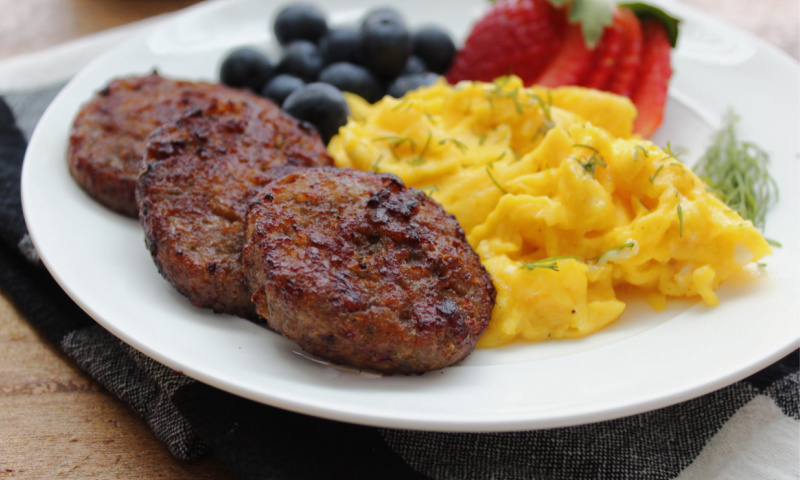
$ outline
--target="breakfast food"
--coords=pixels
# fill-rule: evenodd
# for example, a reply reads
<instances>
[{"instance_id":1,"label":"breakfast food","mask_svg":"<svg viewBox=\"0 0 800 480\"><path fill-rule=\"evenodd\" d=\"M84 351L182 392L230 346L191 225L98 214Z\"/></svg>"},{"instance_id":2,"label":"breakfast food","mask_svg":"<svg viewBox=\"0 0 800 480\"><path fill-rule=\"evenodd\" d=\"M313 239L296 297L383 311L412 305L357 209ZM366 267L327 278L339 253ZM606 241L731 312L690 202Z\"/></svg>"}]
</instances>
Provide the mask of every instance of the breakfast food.
<instances>
[{"instance_id":1,"label":"breakfast food","mask_svg":"<svg viewBox=\"0 0 800 480\"><path fill-rule=\"evenodd\" d=\"M671 48L676 42L678 21L661 10L643 3L628 3L613 7L597 2L578 5L551 0L499 0L476 22L463 47L457 54L446 78L454 84L461 80L488 81L511 74L520 77L527 86L538 85L551 88L568 85L582 86L609 91L631 98L640 112L633 129L644 137L650 137L662 122L669 81L672 73L670 62Z\"/></svg>"},{"instance_id":2,"label":"breakfast food","mask_svg":"<svg viewBox=\"0 0 800 480\"><path fill-rule=\"evenodd\" d=\"M346 122L347 109L343 109L342 92L354 93L373 103L386 94L399 97L408 91L423 85L429 85L449 68L456 51L455 44L444 29L430 24L414 29L409 28L402 13L391 7L375 8L365 13L357 25L329 26L324 11L311 3L288 4L279 10L272 25L273 32L281 47L280 55L274 63L265 55L249 47L239 47L227 53L220 64L220 79L226 85L238 87L246 86L254 92L273 100L294 116L315 126L320 132L325 142ZM304 105L298 106L298 96L292 96L297 91ZM320 88L319 83L327 84L327 88Z\"/></svg>"},{"instance_id":3,"label":"breakfast food","mask_svg":"<svg viewBox=\"0 0 800 480\"><path fill-rule=\"evenodd\" d=\"M248 318L256 318L241 263L241 252L244 241L244 223L247 206L258 190L274 178L278 167L316 166L331 165L331 160L314 129L291 118L267 99L246 102L216 100L203 108L192 111L158 128L149 138L136 191L140 220L144 228L147 246L161 274L195 305Z\"/></svg>"},{"instance_id":4,"label":"breakfast food","mask_svg":"<svg viewBox=\"0 0 800 480\"><path fill-rule=\"evenodd\" d=\"M133 217L138 216L135 196L136 180L148 137L153 130L187 110L204 107L214 98L243 100L255 97L251 94L212 83L177 80L165 78L156 73L146 75L115 79L82 106L72 125L67 158L70 173L77 183L93 198L114 211Z\"/></svg>"},{"instance_id":5,"label":"breakfast food","mask_svg":"<svg viewBox=\"0 0 800 480\"><path fill-rule=\"evenodd\" d=\"M313 168L293 170L269 184L249 210L243 258L248 279L259 314L266 319L270 326L314 355L333 362L386 373L419 373L449 366L469 354L488 323L494 303L495 289L455 219L422 192L407 188L393 175L334 168Z\"/></svg>"},{"instance_id":6,"label":"breakfast food","mask_svg":"<svg viewBox=\"0 0 800 480\"><path fill-rule=\"evenodd\" d=\"M373 105L353 101L354 118L332 140L328 148L338 166L394 173L411 186L425 190L459 221L497 287L497 302L491 322L477 346L492 347L519 340L528 341L585 336L602 328L619 317L626 305L616 295L621 288L642 291L652 305L662 309L668 297L696 297L711 305L718 303L714 290L725 280L772 252L769 245L756 228L707 191L702 181L671 152L633 134L636 109L627 98L583 87L525 88L518 77L506 77L491 83L461 82L453 87L443 82L408 94L401 100L386 98Z\"/></svg>"}]
</instances>

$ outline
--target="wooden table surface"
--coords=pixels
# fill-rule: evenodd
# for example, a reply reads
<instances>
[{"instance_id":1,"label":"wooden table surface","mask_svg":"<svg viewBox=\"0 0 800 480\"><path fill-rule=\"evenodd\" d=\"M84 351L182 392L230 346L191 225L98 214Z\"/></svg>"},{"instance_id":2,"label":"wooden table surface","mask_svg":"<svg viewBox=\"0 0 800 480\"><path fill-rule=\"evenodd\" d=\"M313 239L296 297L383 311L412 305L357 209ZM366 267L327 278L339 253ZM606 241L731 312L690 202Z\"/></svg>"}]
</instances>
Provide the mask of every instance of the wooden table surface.
<instances>
[{"instance_id":1,"label":"wooden table surface","mask_svg":"<svg viewBox=\"0 0 800 480\"><path fill-rule=\"evenodd\" d=\"M34 331L4 296L0 295L0 478L63 479L103 478L114 479L228 479L232 477L220 460L212 456L196 463L186 463L174 460L141 420L94 381L85 375ZM91 33L198 3L190 0L0 0L0 59L35 51ZM782 49L796 59L800 58L800 0L763 0L759 2L733 2L726 0L682 0L698 9L708 12L750 31Z\"/></svg>"}]
</instances>

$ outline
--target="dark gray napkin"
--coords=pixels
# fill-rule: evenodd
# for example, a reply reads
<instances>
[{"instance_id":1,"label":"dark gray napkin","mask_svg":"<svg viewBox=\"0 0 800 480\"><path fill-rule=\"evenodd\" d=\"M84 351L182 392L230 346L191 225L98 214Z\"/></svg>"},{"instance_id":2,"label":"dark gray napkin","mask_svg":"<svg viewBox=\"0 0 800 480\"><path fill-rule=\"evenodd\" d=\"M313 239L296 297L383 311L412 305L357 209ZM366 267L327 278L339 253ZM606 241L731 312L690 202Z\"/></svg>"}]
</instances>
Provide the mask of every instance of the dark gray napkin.
<instances>
[{"instance_id":1,"label":"dark gray napkin","mask_svg":"<svg viewBox=\"0 0 800 480\"><path fill-rule=\"evenodd\" d=\"M800 419L800 394L798 388L798 351L750 378L697 399L636 416L570 428L504 433L440 433L365 427L311 417L252 402L191 379L169 369L124 344L92 320L69 299L38 260L27 235L20 203L20 171L26 143L25 138L58 88L10 94L0 101L0 287L34 326L87 373L128 404L149 426L174 456L188 461L215 451L241 479L637 479L669 479L680 475L738 412L747 405L761 405L766 398L796 424Z\"/></svg>"}]
</instances>

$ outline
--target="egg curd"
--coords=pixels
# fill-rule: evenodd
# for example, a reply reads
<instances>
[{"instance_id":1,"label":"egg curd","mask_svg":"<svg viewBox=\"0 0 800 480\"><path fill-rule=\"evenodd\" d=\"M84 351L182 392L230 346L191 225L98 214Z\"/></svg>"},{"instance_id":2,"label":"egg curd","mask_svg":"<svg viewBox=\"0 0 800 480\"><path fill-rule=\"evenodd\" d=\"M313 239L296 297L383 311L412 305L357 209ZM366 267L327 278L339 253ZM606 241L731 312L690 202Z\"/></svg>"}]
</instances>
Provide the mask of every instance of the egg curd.
<instances>
[{"instance_id":1,"label":"egg curd","mask_svg":"<svg viewBox=\"0 0 800 480\"><path fill-rule=\"evenodd\" d=\"M618 318L626 306L616 295L623 284L642 290L654 308L664 308L667 297L701 297L709 306L719 303L714 289L746 265L772 253L759 231L708 191L702 181L671 152L631 133L636 110L627 98L581 87L525 88L517 77L507 77L491 83L463 82L453 87L443 82L411 92L401 99L387 97L371 106L356 96L348 96L352 117L328 146L337 166L394 173L411 186L424 190L457 218L497 288L497 300L489 326L477 346L494 347L518 340L531 341L585 336L602 328Z\"/></svg>"}]
</instances>

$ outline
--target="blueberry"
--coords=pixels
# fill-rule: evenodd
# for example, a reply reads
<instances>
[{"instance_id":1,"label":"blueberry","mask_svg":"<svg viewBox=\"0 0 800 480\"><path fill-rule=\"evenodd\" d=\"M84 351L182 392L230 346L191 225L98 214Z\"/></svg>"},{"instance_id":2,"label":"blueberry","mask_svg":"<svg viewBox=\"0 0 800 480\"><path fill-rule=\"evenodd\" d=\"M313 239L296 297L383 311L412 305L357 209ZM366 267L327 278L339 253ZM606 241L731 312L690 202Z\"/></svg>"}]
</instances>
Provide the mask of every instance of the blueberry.
<instances>
[{"instance_id":1,"label":"blueberry","mask_svg":"<svg viewBox=\"0 0 800 480\"><path fill-rule=\"evenodd\" d=\"M423 73L427 71L427 67L421 58L415 55L411 55L408 59L405 66L399 75L405 75L412 74Z\"/></svg>"},{"instance_id":2,"label":"blueberry","mask_svg":"<svg viewBox=\"0 0 800 480\"><path fill-rule=\"evenodd\" d=\"M337 133L340 127L346 124L349 113L349 108L340 90L333 86L325 83L315 82L300 88L289 95L284 102L282 107L285 112L302 121L310 122L319 132L325 145Z\"/></svg>"},{"instance_id":3,"label":"blueberry","mask_svg":"<svg viewBox=\"0 0 800 480\"><path fill-rule=\"evenodd\" d=\"M373 16L378 16L387 17L397 22L401 23L405 23L405 19L402 13L401 13L396 9L392 7L388 6L378 7L370 10L363 16L362 22L368 19Z\"/></svg>"},{"instance_id":4,"label":"blueberry","mask_svg":"<svg viewBox=\"0 0 800 480\"><path fill-rule=\"evenodd\" d=\"M455 44L447 32L436 26L426 26L415 31L412 37L413 49L413 54L418 56L422 59L429 70L435 73L442 74L446 73L450 66L455 56L456 50Z\"/></svg>"},{"instance_id":5,"label":"blueberry","mask_svg":"<svg viewBox=\"0 0 800 480\"><path fill-rule=\"evenodd\" d=\"M234 50L227 54L220 66L219 73L221 82L226 85L237 88L248 88L256 92L260 91L264 84L272 78L274 71L273 65L265 55L251 48L244 47Z\"/></svg>"},{"instance_id":6,"label":"blueberry","mask_svg":"<svg viewBox=\"0 0 800 480\"><path fill-rule=\"evenodd\" d=\"M278 105L282 105L286 98L294 91L302 87L306 84L302 79L286 74L278 74L264 86L261 92L261 95L272 100Z\"/></svg>"},{"instance_id":7,"label":"blueberry","mask_svg":"<svg viewBox=\"0 0 800 480\"><path fill-rule=\"evenodd\" d=\"M360 96L372 104L382 97L382 87L379 81L364 67L344 62L337 62L325 68L318 77L318 81L330 84L336 87L340 90L354 93Z\"/></svg>"},{"instance_id":8,"label":"blueberry","mask_svg":"<svg viewBox=\"0 0 800 480\"><path fill-rule=\"evenodd\" d=\"M305 3L298 3L284 8L279 12L275 18L273 26L275 35L278 41L282 45L286 45L297 40L306 40L316 43L326 32L328 28L325 15L319 8L314 5Z\"/></svg>"},{"instance_id":9,"label":"blueberry","mask_svg":"<svg viewBox=\"0 0 800 480\"><path fill-rule=\"evenodd\" d=\"M366 17L360 28L360 34L364 64L380 79L386 80L396 77L404 68L412 50L411 35L403 20L390 13L385 13L378 12Z\"/></svg>"},{"instance_id":10,"label":"blueberry","mask_svg":"<svg viewBox=\"0 0 800 480\"><path fill-rule=\"evenodd\" d=\"M327 65L338 62L347 62L357 64L362 64L362 56L359 30L354 27L343 27L331 29L320 39L319 46L320 53L323 59L323 63Z\"/></svg>"},{"instance_id":11,"label":"blueberry","mask_svg":"<svg viewBox=\"0 0 800 480\"><path fill-rule=\"evenodd\" d=\"M408 92L423 86L427 86L433 84L440 78L438 75L431 72L424 72L426 73L404 75L397 77L390 85L387 89L386 94L396 98L400 98Z\"/></svg>"},{"instance_id":12,"label":"blueberry","mask_svg":"<svg viewBox=\"0 0 800 480\"><path fill-rule=\"evenodd\" d=\"M292 75L300 78L307 82L315 81L323 66L322 58L316 45L306 40L299 40L291 43L285 48L277 68L278 73L283 73Z\"/></svg>"}]
</instances>

